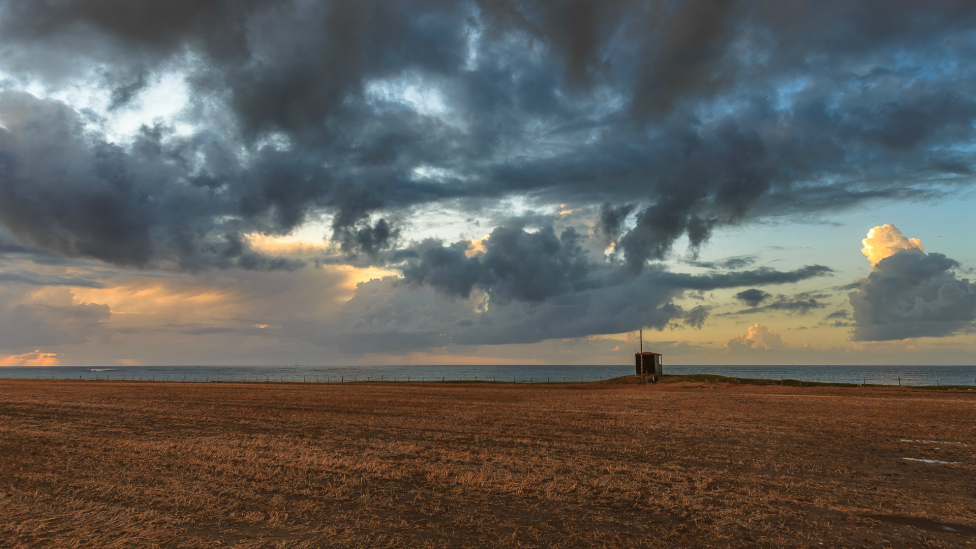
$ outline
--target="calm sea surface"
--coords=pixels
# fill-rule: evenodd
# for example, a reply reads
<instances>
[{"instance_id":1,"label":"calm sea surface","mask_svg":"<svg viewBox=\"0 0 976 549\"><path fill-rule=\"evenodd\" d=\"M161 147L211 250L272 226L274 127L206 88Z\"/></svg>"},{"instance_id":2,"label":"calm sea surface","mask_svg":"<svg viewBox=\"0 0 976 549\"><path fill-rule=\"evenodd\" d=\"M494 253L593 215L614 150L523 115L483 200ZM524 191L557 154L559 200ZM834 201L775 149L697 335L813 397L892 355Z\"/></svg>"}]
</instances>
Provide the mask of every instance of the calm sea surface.
<instances>
[{"instance_id":1,"label":"calm sea surface","mask_svg":"<svg viewBox=\"0 0 976 549\"><path fill-rule=\"evenodd\" d=\"M167 380L193 382L225 381L332 382L369 381L494 380L498 382L532 382L593 381L634 374L634 366L516 366L398 366L332 367L295 365L290 367L274 366L176 366L32 367L0 367L0 378ZM743 378L786 379L846 383L860 383L897 385L900 377L902 385L976 385L976 366L665 366L665 374L715 374Z\"/></svg>"}]
</instances>

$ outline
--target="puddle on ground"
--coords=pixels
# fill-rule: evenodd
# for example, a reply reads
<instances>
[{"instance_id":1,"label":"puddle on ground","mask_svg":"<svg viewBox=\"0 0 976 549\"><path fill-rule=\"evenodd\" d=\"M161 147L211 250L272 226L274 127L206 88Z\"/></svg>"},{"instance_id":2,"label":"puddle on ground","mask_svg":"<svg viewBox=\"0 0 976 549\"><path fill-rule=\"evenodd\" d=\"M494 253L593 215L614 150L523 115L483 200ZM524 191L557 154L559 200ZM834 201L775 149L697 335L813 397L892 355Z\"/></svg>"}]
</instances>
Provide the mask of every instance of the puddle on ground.
<instances>
[{"instance_id":1,"label":"puddle on ground","mask_svg":"<svg viewBox=\"0 0 976 549\"><path fill-rule=\"evenodd\" d=\"M945 461L930 459L912 458L908 457L904 457L901 459L905 460L925 463L932 464L943 464L948 465L961 464L961 462L953 462Z\"/></svg>"},{"instance_id":2,"label":"puddle on ground","mask_svg":"<svg viewBox=\"0 0 976 549\"><path fill-rule=\"evenodd\" d=\"M914 443L919 444L935 444L940 445L963 446L968 447L970 444L962 442L944 441L931 440L915 439L900 439L900 442Z\"/></svg>"}]
</instances>

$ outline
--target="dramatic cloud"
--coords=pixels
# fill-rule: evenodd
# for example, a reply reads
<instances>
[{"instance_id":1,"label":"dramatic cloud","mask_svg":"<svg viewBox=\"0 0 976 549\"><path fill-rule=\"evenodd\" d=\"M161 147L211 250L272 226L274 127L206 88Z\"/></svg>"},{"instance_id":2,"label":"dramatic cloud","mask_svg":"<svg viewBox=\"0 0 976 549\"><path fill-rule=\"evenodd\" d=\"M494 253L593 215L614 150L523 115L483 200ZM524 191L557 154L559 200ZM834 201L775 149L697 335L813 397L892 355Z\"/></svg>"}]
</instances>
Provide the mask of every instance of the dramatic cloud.
<instances>
[{"instance_id":1,"label":"dramatic cloud","mask_svg":"<svg viewBox=\"0 0 976 549\"><path fill-rule=\"evenodd\" d=\"M828 314L820 324L822 326L827 325L838 328L844 328L853 327L854 323L851 320L851 315L849 311L845 310L838 310L829 314Z\"/></svg>"},{"instance_id":2,"label":"dramatic cloud","mask_svg":"<svg viewBox=\"0 0 976 549\"><path fill-rule=\"evenodd\" d=\"M594 261L580 245L581 234L568 227L558 237L551 226L532 233L520 226L496 228L474 254L471 240L445 246L430 241L419 246L415 257L404 270L404 281L391 278L363 285L342 313L350 319L343 324L356 327L354 334L341 329L343 336L314 339L338 345L376 345L376 341L394 341L398 345L425 347L459 344L529 343L551 338L581 337L597 333L619 333L646 327L661 329L682 325L701 329L710 311L702 304L687 311L673 302L690 290L703 291L744 286L794 283L831 274L831 269L816 265L785 272L766 268L700 275L672 272L659 265L647 266L639 276L611 262ZM313 331L331 332L318 325Z\"/></svg>"},{"instance_id":3,"label":"dramatic cloud","mask_svg":"<svg viewBox=\"0 0 976 549\"><path fill-rule=\"evenodd\" d=\"M556 338L586 337L594 334L626 332L640 327L667 328L677 321L686 320L692 324L704 319L703 310L686 311L671 302L680 292L632 280L627 284L583 290L534 303L511 300L498 303L474 292L468 300L450 296L427 286L420 286L390 277L364 283L335 319L310 322L294 321L286 324L285 329L311 341L352 353L406 351L454 345L487 345L536 342Z\"/></svg>"},{"instance_id":4,"label":"dramatic cloud","mask_svg":"<svg viewBox=\"0 0 976 549\"><path fill-rule=\"evenodd\" d=\"M767 267L746 271L734 271L720 274L694 275L675 273L654 269L648 275L654 282L666 287L696 290L710 290L724 288L733 288L756 285L767 285L795 283L812 278L831 275L832 269L821 265L810 265L791 271L778 271Z\"/></svg>"},{"instance_id":5,"label":"dramatic cloud","mask_svg":"<svg viewBox=\"0 0 976 549\"><path fill-rule=\"evenodd\" d=\"M650 266L638 277L609 263L592 261L581 245L581 235L570 226L557 237L551 225L531 234L521 226L496 228L487 239L480 242L484 252L469 255L473 242L463 240L446 247L435 242L424 243L416 254L420 261L410 262L403 272L407 280L428 285L453 295L467 297L476 286L503 302L513 299L521 301L540 301L554 296L591 289L635 283L641 283L669 290L709 290L757 284L785 284L830 274L832 269L819 265L807 266L787 273L766 268L701 275L692 275L667 271L658 266Z\"/></svg>"},{"instance_id":6,"label":"dramatic cloud","mask_svg":"<svg viewBox=\"0 0 976 549\"><path fill-rule=\"evenodd\" d=\"M740 352L754 350L773 350L786 348L779 334L774 330L758 323L749 327L747 333L733 338L727 342L726 347L730 352Z\"/></svg>"},{"instance_id":7,"label":"dramatic cloud","mask_svg":"<svg viewBox=\"0 0 976 549\"><path fill-rule=\"evenodd\" d=\"M960 267L959 262L937 253L926 254L920 240L907 238L893 225L887 224L870 229L861 252L873 263L872 271L867 278L847 287L853 290L849 295L855 323L854 339L860 341L881 341L920 337L945 337L965 329L976 320L976 284L971 284L968 279L957 279L954 270Z\"/></svg>"},{"instance_id":8,"label":"dramatic cloud","mask_svg":"<svg viewBox=\"0 0 976 549\"><path fill-rule=\"evenodd\" d=\"M746 314L767 311L781 311L798 314L806 314L813 310L827 307L821 300L829 296L824 294L804 292L793 296L778 295L775 300L760 306L753 306L748 309L723 314L723 316ZM736 294L737 298L747 303L754 301L758 304L771 298L770 294L753 289ZM760 292L758 294L751 292Z\"/></svg>"},{"instance_id":9,"label":"dramatic cloud","mask_svg":"<svg viewBox=\"0 0 976 549\"><path fill-rule=\"evenodd\" d=\"M735 297L741 301L752 307L755 307L773 295L758 289L752 288L754 289L745 290L736 294Z\"/></svg>"},{"instance_id":10,"label":"dramatic cloud","mask_svg":"<svg viewBox=\"0 0 976 549\"><path fill-rule=\"evenodd\" d=\"M101 282L88 278L77 277L40 275L27 271L18 272L9 270L4 272L0 272L0 282L11 284L15 284L19 283L40 286L77 286L95 288L100 288L104 287Z\"/></svg>"},{"instance_id":11,"label":"dramatic cloud","mask_svg":"<svg viewBox=\"0 0 976 549\"><path fill-rule=\"evenodd\" d=\"M685 263L701 268L712 269L721 269L730 270L741 269L750 266L756 262L756 256L738 256L728 258L718 261L708 261L686 260Z\"/></svg>"},{"instance_id":12,"label":"dramatic cloud","mask_svg":"<svg viewBox=\"0 0 976 549\"><path fill-rule=\"evenodd\" d=\"M866 238L862 240L863 247L861 251L874 266L883 259L901 251L910 250L924 251L921 241L915 238L906 238L893 224L886 224L881 226L877 226L869 230Z\"/></svg>"},{"instance_id":13,"label":"dramatic cloud","mask_svg":"<svg viewBox=\"0 0 976 549\"><path fill-rule=\"evenodd\" d=\"M634 205L627 204L615 207L609 203L605 203L601 208L599 222L599 228L606 244L614 244L620 236L624 222L627 217L634 210Z\"/></svg>"},{"instance_id":14,"label":"dramatic cloud","mask_svg":"<svg viewBox=\"0 0 976 549\"><path fill-rule=\"evenodd\" d=\"M973 50L969 32L976 20L976 7L961 1L922 7L903 2L879 12L871 1L804 2L786 9L778 3L694 0L669 4L581 1L568 8L533 2L372 1L359 3L276 1L141 2L123 7L112 2L11 0L0 6L1 68L8 76L0 103L1 222L22 242L47 250L139 267L168 261L180 269L238 266L260 269L293 268L295 264L255 255L238 245L240 233L286 234L317 213L330 214L337 253L380 261L409 227L394 224L418 205L520 196L543 203L603 204L600 229L637 273L648 260L662 259L682 236L697 250L717 228L776 213L840 208L870 199L932 196L969 181L970 163L960 147L971 142L976 111L971 91L976 81L962 57ZM114 143L98 132L112 114L126 109L166 76L188 87L186 107L126 143ZM26 96L27 82L52 92L84 85L98 109Z\"/></svg>"},{"instance_id":15,"label":"dramatic cloud","mask_svg":"<svg viewBox=\"0 0 976 549\"><path fill-rule=\"evenodd\" d=\"M881 341L920 337L942 337L951 335L972 326L976 318L976 285L967 279L957 279L953 269L959 268L959 263L939 253L925 253L916 249L898 252L879 261L866 279L862 279L859 288L849 294L855 322L854 339L860 341Z\"/></svg>"},{"instance_id":16,"label":"dramatic cloud","mask_svg":"<svg viewBox=\"0 0 976 549\"><path fill-rule=\"evenodd\" d=\"M694 327L698 329L702 329L709 314L708 307L699 305L695 307L684 315L684 323L689 326Z\"/></svg>"},{"instance_id":17,"label":"dramatic cloud","mask_svg":"<svg viewBox=\"0 0 976 549\"><path fill-rule=\"evenodd\" d=\"M0 282L43 290L67 285L88 291L110 290L102 276L40 267L89 262L128 272L214 277L277 272L314 286L322 267L403 273L346 289L355 296L331 317L287 318L300 338L347 349L367 349L378 340L388 349L526 342L627 331L643 326L661 329L702 328L712 308L682 301L691 292L741 288L737 298L754 309L801 313L826 306L823 297L774 298L758 288L832 275L823 264L770 269L756 254L697 262L708 241L730 227L794 215L822 215L876 201L951 197L973 186L971 145L976 134L975 4L960 0L879 6L868 0L801 1L689 0L666 2L579 0L564 4L525 0L201 1L11 0L0 2L0 257ZM56 341L90 341L109 312L87 302L63 302L57 311L11 300L1 303L4 344L26 352ZM919 244L887 225L873 229L863 244L877 271L855 290L859 337L872 338L890 310L880 296L896 292L897 257L914 249L929 263ZM257 334L258 320L217 326L188 324L183 334ZM686 245L698 274L681 273L666 265ZM970 291L946 269L928 279ZM33 343L23 325L51 336ZM925 314L955 318L941 305ZM962 320L969 299L955 296Z\"/></svg>"},{"instance_id":18,"label":"dramatic cloud","mask_svg":"<svg viewBox=\"0 0 976 549\"><path fill-rule=\"evenodd\" d=\"M448 247L438 245L428 248L421 256L421 261L405 269L404 274L408 280L422 282L454 295L467 297L476 284L487 291L497 301L505 302L512 299L534 302L541 301L552 296L595 287L600 283L593 279L596 267L589 262L580 244L581 236L572 228L565 229L558 237L551 226L534 233L527 232L521 227L497 227L482 244L484 253L469 258L465 252L469 249L464 241Z\"/></svg>"}]
</instances>

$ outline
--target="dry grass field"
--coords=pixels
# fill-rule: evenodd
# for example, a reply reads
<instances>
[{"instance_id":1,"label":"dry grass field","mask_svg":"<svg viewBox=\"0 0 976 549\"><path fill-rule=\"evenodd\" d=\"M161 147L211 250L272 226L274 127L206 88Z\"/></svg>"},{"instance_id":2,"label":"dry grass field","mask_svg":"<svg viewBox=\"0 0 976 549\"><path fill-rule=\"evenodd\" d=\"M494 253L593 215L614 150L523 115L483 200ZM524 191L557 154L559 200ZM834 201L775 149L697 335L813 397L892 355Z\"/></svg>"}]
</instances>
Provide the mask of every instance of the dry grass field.
<instances>
[{"instance_id":1,"label":"dry grass field","mask_svg":"<svg viewBox=\"0 0 976 549\"><path fill-rule=\"evenodd\" d=\"M927 391L891 388L786 387L700 383L548 385L434 384L234 384L1 380L0 385L0 547L781 547L970 547L976 543L976 391Z\"/></svg>"}]
</instances>

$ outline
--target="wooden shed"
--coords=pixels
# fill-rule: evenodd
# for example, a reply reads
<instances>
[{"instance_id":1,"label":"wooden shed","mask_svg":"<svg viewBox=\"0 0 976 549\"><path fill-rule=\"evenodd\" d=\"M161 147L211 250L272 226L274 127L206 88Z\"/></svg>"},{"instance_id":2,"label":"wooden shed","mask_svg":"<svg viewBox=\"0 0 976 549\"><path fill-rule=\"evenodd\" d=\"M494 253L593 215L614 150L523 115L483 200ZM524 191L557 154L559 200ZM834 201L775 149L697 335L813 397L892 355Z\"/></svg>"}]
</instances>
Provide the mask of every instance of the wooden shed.
<instances>
[{"instance_id":1,"label":"wooden shed","mask_svg":"<svg viewBox=\"0 0 976 549\"><path fill-rule=\"evenodd\" d=\"M635 354L636 364L636 372L638 376L643 375L662 375L662 354L653 352L641 352Z\"/></svg>"}]
</instances>

